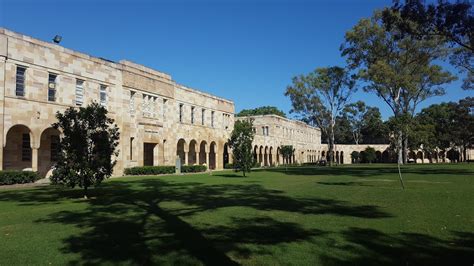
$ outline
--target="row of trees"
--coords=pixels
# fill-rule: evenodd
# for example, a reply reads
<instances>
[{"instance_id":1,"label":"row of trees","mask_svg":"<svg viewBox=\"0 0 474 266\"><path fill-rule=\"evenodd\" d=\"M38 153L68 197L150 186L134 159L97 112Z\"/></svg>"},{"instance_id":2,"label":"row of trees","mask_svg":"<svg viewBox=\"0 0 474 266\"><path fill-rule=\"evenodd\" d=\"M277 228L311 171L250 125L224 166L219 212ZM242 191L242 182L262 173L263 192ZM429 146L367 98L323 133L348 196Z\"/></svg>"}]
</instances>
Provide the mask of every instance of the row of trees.
<instances>
[{"instance_id":1,"label":"row of trees","mask_svg":"<svg viewBox=\"0 0 474 266\"><path fill-rule=\"evenodd\" d=\"M404 5L396 1L392 7L374 13L372 17L360 20L345 36L345 41L341 47L341 55L346 58L347 66L343 68L338 66L319 68L308 74L295 77L285 94L291 98L293 112L303 120L320 128L328 143L330 164L334 164L334 149L337 119L343 122L343 111L350 107L349 100L352 94L357 90L356 81L361 81L363 90L368 93L373 93L382 99L394 113L388 124L393 147L397 154L399 164L406 163L408 150L410 146L411 123L414 119L418 105L429 97L445 95L445 85L456 79L454 75L437 63L447 59L462 72L467 74L464 80L464 89L472 89L472 61L473 27L472 5L468 2L449 3L441 0L437 5L426 5L420 0L407 0ZM348 112L348 123L355 142L359 143L362 139L360 119L360 105L356 103L353 107L354 113Z\"/></svg>"},{"instance_id":2,"label":"row of trees","mask_svg":"<svg viewBox=\"0 0 474 266\"><path fill-rule=\"evenodd\" d=\"M237 112L236 116L241 117L259 115L267 115L272 114L284 117L286 117L286 114L282 111L276 107L272 106L263 106L261 107L260 107L252 109L244 109L238 113Z\"/></svg>"}]
</instances>

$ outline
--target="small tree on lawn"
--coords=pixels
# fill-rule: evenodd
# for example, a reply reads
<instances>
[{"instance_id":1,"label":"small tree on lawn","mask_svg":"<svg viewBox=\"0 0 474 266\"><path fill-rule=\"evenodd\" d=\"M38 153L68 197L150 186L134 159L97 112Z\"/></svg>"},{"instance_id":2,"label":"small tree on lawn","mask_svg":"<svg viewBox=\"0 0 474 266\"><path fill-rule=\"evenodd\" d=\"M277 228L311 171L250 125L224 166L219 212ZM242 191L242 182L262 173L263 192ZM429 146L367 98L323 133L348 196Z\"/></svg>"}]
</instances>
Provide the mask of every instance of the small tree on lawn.
<instances>
[{"instance_id":1,"label":"small tree on lawn","mask_svg":"<svg viewBox=\"0 0 474 266\"><path fill-rule=\"evenodd\" d=\"M358 163L360 158L360 156L359 152L355 151L354 150L351 154L351 158L353 163Z\"/></svg>"},{"instance_id":2,"label":"small tree on lawn","mask_svg":"<svg viewBox=\"0 0 474 266\"><path fill-rule=\"evenodd\" d=\"M229 145L232 149L234 162L232 167L237 171L242 171L245 178L245 172L250 172L251 168L254 164L254 159L252 155L252 143L254 138L253 125L251 120L239 120L235 122L233 131L229 140Z\"/></svg>"},{"instance_id":3,"label":"small tree on lawn","mask_svg":"<svg viewBox=\"0 0 474 266\"><path fill-rule=\"evenodd\" d=\"M78 186L84 189L84 198L87 198L87 190L90 186L99 184L105 179L111 176L116 160L111 158L118 155L117 149L119 137L119 130L113 119L107 117L107 110L97 103L93 103L86 107L77 109L70 107L63 113L56 113L58 121L51 126L63 133L59 144L60 150L51 181L56 184L62 184L73 188Z\"/></svg>"},{"instance_id":4,"label":"small tree on lawn","mask_svg":"<svg viewBox=\"0 0 474 266\"><path fill-rule=\"evenodd\" d=\"M365 162L371 163L375 161L376 157L376 152L374 148L372 147L367 147L362 154L362 160Z\"/></svg>"}]
</instances>

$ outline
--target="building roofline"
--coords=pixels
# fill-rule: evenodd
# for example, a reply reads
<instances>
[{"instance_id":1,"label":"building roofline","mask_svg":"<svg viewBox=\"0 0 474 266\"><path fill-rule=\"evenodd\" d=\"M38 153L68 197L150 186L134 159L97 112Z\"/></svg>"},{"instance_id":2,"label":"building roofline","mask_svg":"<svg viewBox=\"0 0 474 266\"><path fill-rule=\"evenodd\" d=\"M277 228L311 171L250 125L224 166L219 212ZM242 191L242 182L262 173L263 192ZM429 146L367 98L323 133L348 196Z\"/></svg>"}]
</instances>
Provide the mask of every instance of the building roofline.
<instances>
[{"instance_id":1,"label":"building roofline","mask_svg":"<svg viewBox=\"0 0 474 266\"><path fill-rule=\"evenodd\" d=\"M141 64L136 63L129 60L123 59L118 62L95 56L90 55L83 52L78 51L65 47L61 45L41 40L37 38L2 27L0 27L0 34L3 34L13 38L22 39L22 40L49 48L58 50L62 52L68 53L78 57L93 61L98 63L102 63L108 66L111 66L119 70L123 71L124 67L128 67L167 79L171 81L179 87L188 91L196 93L232 104L235 103L231 100L227 99L199 90L190 88L180 84L173 80L171 75L154 69Z\"/></svg>"},{"instance_id":2,"label":"building roofline","mask_svg":"<svg viewBox=\"0 0 474 266\"><path fill-rule=\"evenodd\" d=\"M305 126L310 128L315 129L320 131L320 128L309 125L306 123L302 121L297 120L284 117L279 115L273 114L268 114L264 115L259 115L241 116L236 116L237 119L242 118L254 118L271 117L278 118L284 120L288 122L295 123Z\"/></svg>"},{"instance_id":3,"label":"building roofline","mask_svg":"<svg viewBox=\"0 0 474 266\"><path fill-rule=\"evenodd\" d=\"M192 88L189 87L175 82L177 87L184 90L202 95L208 97L218 100L226 102L232 104L234 104L235 103L231 100L221 97L215 95L199 90Z\"/></svg>"}]
</instances>

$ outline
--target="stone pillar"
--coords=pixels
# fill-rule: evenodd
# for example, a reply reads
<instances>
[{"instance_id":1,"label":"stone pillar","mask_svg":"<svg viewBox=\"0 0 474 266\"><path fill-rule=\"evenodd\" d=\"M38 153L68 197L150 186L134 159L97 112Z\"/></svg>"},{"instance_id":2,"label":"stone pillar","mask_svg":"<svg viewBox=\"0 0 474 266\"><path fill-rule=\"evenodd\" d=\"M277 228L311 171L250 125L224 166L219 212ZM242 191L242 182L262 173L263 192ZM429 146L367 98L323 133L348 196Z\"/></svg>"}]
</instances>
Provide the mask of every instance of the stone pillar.
<instances>
[{"instance_id":1,"label":"stone pillar","mask_svg":"<svg viewBox=\"0 0 474 266\"><path fill-rule=\"evenodd\" d=\"M39 156L38 152L38 148L32 148L32 171L38 171L38 158L39 160L38 156Z\"/></svg>"},{"instance_id":2,"label":"stone pillar","mask_svg":"<svg viewBox=\"0 0 474 266\"><path fill-rule=\"evenodd\" d=\"M229 164L233 164L233 154L231 150L229 148L228 151L228 158Z\"/></svg>"},{"instance_id":3,"label":"stone pillar","mask_svg":"<svg viewBox=\"0 0 474 266\"><path fill-rule=\"evenodd\" d=\"M153 149L153 165L156 166L161 164L160 161L160 155L161 157L159 150L160 152L160 144L158 143L156 143Z\"/></svg>"},{"instance_id":4,"label":"stone pillar","mask_svg":"<svg viewBox=\"0 0 474 266\"><path fill-rule=\"evenodd\" d=\"M3 169L3 138L2 136L2 141L0 143L0 148L1 146L0 151L0 171L4 170Z\"/></svg>"},{"instance_id":5,"label":"stone pillar","mask_svg":"<svg viewBox=\"0 0 474 266\"><path fill-rule=\"evenodd\" d=\"M206 165L209 171L210 169L210 152L206 152L205 155L206 161Z\"/></svg>"}]
</instances>

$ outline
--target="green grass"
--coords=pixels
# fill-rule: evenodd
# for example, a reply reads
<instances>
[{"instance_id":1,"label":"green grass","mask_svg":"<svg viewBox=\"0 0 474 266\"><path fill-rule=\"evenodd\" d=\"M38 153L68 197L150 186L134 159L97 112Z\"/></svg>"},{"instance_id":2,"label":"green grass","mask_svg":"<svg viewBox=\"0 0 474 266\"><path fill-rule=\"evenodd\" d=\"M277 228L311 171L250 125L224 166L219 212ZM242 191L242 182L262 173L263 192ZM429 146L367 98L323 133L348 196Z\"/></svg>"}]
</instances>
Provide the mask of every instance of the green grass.
<instances>
[{"instance_id":1,"label":"green grass","mask_svg":"<svg viewBox=\"0 0 474 266\"><path fill-rule=\"evenodd\" d=\"M82 200L82 191L58 188L53 186L25 189L0 190L0 265L65 264L191 265L200 264L229 265L235 264L254 265L435 265L472 265L474 258L474 165L412 165L404 167L406 190L401 190L395 165L348 166L329 168L294 168L252 172L246 179L232 172L180 176L113 178L90 192L90 200Z\"/></svg>"}]
</instances>

